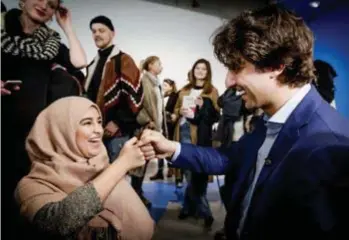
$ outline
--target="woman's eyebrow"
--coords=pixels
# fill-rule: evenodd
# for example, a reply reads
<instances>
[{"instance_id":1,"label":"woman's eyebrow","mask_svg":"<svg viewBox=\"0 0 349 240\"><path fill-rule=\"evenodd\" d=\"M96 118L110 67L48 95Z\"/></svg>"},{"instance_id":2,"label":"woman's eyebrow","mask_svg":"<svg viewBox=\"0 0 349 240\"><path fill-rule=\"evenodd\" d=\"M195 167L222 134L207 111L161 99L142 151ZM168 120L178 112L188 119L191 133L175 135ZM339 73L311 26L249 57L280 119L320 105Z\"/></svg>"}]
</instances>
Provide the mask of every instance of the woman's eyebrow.
<instances>
[{"instance_id":1,"label":"woman's eyebrow","mask_svg":"<svg viewBox=\"0 0 349 240\"><path fill-rule=\"evenodd\" d=\"M92 117L85 117L87 118L83 118L80 122L81 122L88 120L93 120Z\"/></svg>"}]
</instances>

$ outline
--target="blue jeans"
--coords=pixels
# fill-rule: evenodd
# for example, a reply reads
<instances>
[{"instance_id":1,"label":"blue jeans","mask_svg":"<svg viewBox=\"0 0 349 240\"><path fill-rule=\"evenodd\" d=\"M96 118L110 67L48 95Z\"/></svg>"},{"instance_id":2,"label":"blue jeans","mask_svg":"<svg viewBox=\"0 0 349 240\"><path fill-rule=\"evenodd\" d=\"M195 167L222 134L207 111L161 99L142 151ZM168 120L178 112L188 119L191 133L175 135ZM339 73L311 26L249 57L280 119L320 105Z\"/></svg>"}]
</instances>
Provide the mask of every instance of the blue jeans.
<instances>
[{"instance_id":1,"label":"blue jeans","mask_svg":"<svg viewBox=\"0 0 349 240\"><path fill-rule=\"evenodd\" d=\"M108 154L110 163L112 163L118 156L123 146L130 138L128 135L126 136L109 138L104 141Z\"/></svg>"},{"instance_id":2,"label":"blue jeans","mask_svg":"<svg viewBox=\"0 0 349 240\"><path fill-rule=\"evenodd\" d=\"M204 174L193 173L193 172L189 170L185 170L184 174L187 180L188 185L185 191L184 198L183 206L181 212L185 214L194 215L205 218L212 216L212 214L206 195L207 194L208 176ZM190 128L190 124L187 122L180 126L180 143L191 143Z\"/></svg>"}]
</instances>

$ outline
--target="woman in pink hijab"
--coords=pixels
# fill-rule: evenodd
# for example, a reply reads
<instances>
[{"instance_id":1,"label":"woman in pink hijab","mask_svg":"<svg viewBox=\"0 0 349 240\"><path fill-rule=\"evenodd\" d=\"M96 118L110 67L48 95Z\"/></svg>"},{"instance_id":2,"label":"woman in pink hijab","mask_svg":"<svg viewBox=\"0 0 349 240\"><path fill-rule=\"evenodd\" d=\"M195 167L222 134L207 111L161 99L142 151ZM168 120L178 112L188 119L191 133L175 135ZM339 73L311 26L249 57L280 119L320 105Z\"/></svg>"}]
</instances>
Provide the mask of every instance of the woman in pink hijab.
<instances>
[{"instance_id":1,"label":"woman in pink hijab","mask_svg":"<svg viewBox=\"0 0 349 240\"><path fill-rule=\"evenodd\" d=\"M102 142L103 133L101 112L95 104L85 98L77 97L68 97L56 101L40 113L26 141L26 147L32 163L31 172L19 182L16 191L16 199L20 207L21 214L26 217L37 230L47 239L104 239L149 240L153 237L154 223L145 207L125 178L127 172L144 164L145 160L135 137L129 140L122 149L117 161L109 164L107 152Z\"/></svg>"}]
</instances>

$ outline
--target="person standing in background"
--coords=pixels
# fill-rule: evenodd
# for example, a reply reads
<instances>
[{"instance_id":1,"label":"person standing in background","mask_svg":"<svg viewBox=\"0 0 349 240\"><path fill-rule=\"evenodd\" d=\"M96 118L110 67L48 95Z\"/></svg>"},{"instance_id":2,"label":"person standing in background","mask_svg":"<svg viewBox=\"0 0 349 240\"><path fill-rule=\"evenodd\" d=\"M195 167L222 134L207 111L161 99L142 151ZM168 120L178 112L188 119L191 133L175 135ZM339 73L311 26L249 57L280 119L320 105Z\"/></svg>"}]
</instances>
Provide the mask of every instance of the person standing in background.
<instances>
[{"instance_id":1,"label":"person standing in background","mask_svg":"<svg viewBox=\"0 0 349 240\"><path fill-rule=\"evenodd\" d=\"M104 121L104 141L111 161L117 157L124 143L134 135L136 130L140 127L136 119L138 113L142 105L143 97L143 90L140 81L140 72L132 57L115 46L113 42L115 36L114 27L110 19L105 16L97 16L90 21L90 27L95 44L99 50L97 55L87 68L87 76L84 82L84 88L86 97L97 104L103 113Z\"/></svg>"},{"instance_id":2,"label":"person standing in background","mask_svg":"<svg viewBox=\"0 0 349 240\"><path fill-rule=\"evenodd\" d=\"M166 101L165 107L166 121L163 121L163 124L166 124L169 139L173 139L175 123L175 119L176 117L174 113L174 108L178 98L178 95L175 81L174 81L170 79L164 79L162 86L163 93L164 99L164 104ZM164 159L159 159L158 162L158 170L157 172L154 176L150 177L150 180L163 180L164 178L163 172L164 166ZM176 171L176 180L177 182L177 169L169 168L167 176L168 178L172 177L172 173ZM179 177L181 176L180 172L178 172ZM162 128L165 129L165 126Z\"/></svg>"},{"instance_id":3,"label":"person standing in background","mask_svg":"<svg viewBox=\"0 0 349 240\"><path fill-rule=\"evenodd\" d=\"M241 113L242 101L241 96L236 95L236 89L228 88L218 99L218 104L222 109L222 115L220 119L216 135L216 140L218 140L223 147L228 147L232 144L234 136L234 126L235 122L241 118Z\"/></svg>"},{"instance_id":4,"label":"person standing in background","mask_svg":"<svg viewBox=\"0 0 349 240\"><path fill-rule=\"evenodd\" d=\"M70 10L64 7L60 0L19 0L19 8L8 9L1 14L1 86L9 87L4 83L8 80L20 80L21 84L9 89L11 94L1 96L1 134L2 168L1 173L4 184L1 189L2 205L10 210L2 214L2 219L7 219L2 226L3 232L8 231L12 239L24 234L23 238L28 236L25 231L21 231L17 217L18 213L13 197L13 193L17 183L30 170L30 162L25 147L25 140L37 116L49 103L49 95L52 85L53 65L58 64L65 68L70 75L87 65L86 55L74 30ZM58 25L63 31L68 41L69 48L61 42L60 34L46 25L55 17Z\"/></svg>"},{"instance_id":5,"label":"person standing in background","mask_svg":"<svg viewBox=\"0 0 349 240\"><path fill-rule=\"evenodd\" d=\"M155 56L150 56L146 58L143 64L143 70L144 72L141 79L142 86L144 90L144 99L142 108L139 113L137 117L137 121L140 125L157 131L163 133L168 137L167 126L163 129L163 122L166 122L166 117L163 98L163 92L160 81L158 77L162 71L162 65L159 57ZM144 197L143 193L142 186L147 165L146 165L143 172L142 176L136 176L131 174L131 183L134 188L147 207L151 208L151 203Z\"/></svg>"},{"instance_id":6,"label":"person standing in background","mask_svg":"<svg viewBox=\"0 0 349 240\"><path fill-rule=\"evenodd\" d=\"M330 63L318 59L314 61L316 80L312 82L316 88L321 96L322 96L324 100L332 105L333 102L335 98L335 90L334 80L337 76L337 72L335 71L334 67L329 64Z\"/></svg>"},{"instance_id":7,"label":"person standing in background","mask_svg":"<svg viewBox=\"0 0 349 240\"><path fill-rule=\"evenodd\" d=\"M212 127L213 123L218 121L219 117L219 107L217 103L218 96L218 92L212 83L212 73L210 63L205 59L199 59L194 63L190 72L189 83L181 89L175 108L175 112L176 118L174 119L177 123L175 128L174 139L183 143L190 143L201 146L212 146ZM179 215L179 219L185 219L191 216L197 216L203 218L205 228L210 228L214 220L210 208L206 195L209 177L206 173L198 173L186 170L184 173L188 184L185 193L183 206Z\"/></svg>"}]
</instances>

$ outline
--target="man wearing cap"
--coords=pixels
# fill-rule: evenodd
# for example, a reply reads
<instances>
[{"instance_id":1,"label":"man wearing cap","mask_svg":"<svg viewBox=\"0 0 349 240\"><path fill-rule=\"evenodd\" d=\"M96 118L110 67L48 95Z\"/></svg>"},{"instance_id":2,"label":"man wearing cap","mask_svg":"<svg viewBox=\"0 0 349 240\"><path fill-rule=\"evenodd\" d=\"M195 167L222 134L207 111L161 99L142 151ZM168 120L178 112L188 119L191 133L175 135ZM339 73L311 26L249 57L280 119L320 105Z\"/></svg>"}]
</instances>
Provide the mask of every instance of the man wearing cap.
<instances>
[{"instance_id":1,"label":"man wearing cap","mask_svg":"<svg viewBox=\"0 0 349 240\"><path fill-rule=\"evenodd\" d=\"M90 27L94 41L98 49L98 54L92 61L87 68L87 76L84 83L85 95L99 106L103 114L105 131L104 136L106 147L111 161L113 161L118 155L124 142L134 135L135 130L139 128L136 118L142 104L143 96L143 91L140 80L140 73L138 67L129 55L121 51L112 43L115 35L114 27L110 19L104 16L97 16L91 20Z\"/></svg>"}]
</instances>

